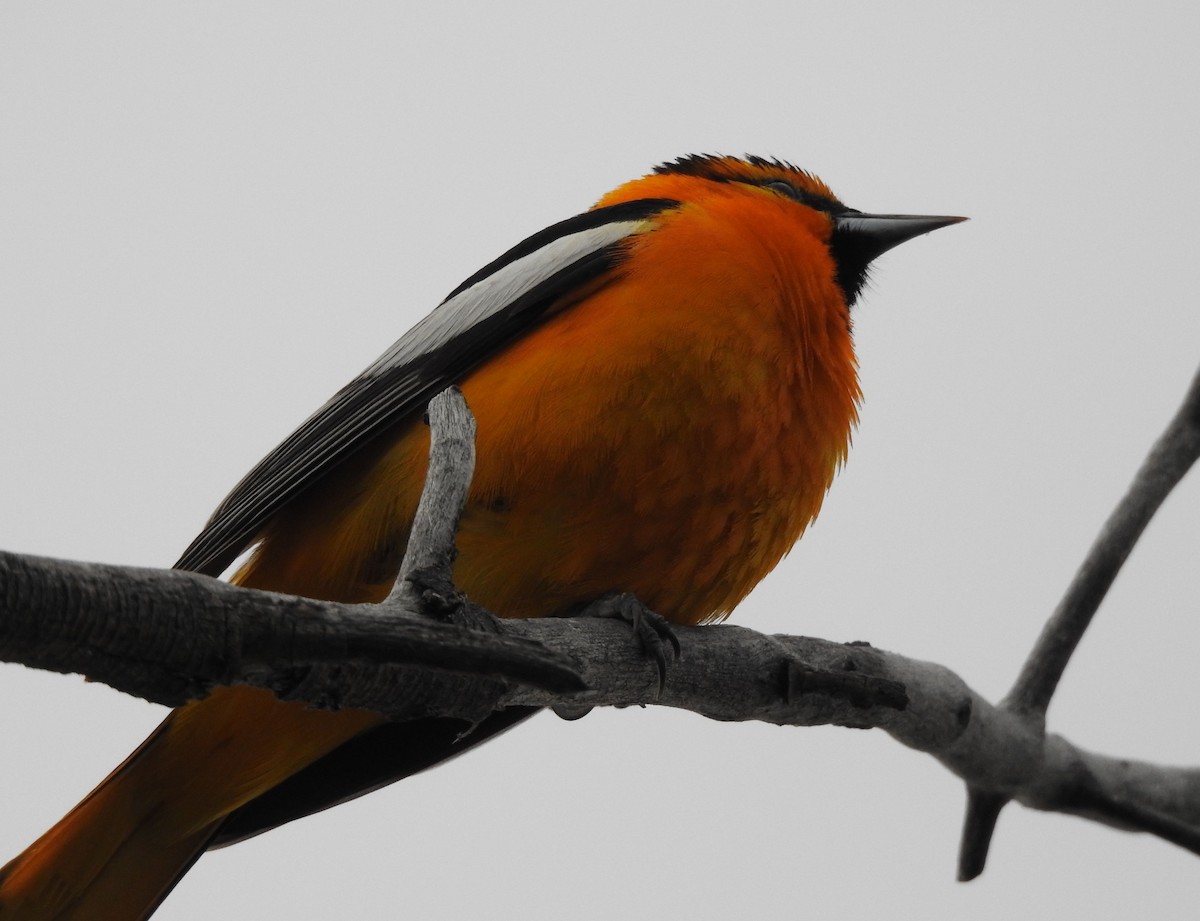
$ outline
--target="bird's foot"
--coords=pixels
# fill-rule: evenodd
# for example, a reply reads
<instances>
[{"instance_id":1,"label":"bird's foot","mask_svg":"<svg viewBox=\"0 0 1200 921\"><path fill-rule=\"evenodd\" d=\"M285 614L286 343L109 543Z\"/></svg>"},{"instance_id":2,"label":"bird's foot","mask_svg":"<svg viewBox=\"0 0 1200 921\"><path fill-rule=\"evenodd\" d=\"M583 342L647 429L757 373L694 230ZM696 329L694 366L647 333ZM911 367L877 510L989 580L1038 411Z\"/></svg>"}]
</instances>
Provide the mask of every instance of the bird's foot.
<instances>
[{"instance_id":1,"label":"bird's foot","mask_svg":"<svg viewBox=\"0 0 1200 921\"><path fill-rule=\"evenodd\" d=\"M629 624L635 637L647 657L652 657L657 667L659 696L664 688L669 660L678 660L681 651L679 641L670 622L649 608L631 593L623 592L613 592L572 610L568 615L617 619Z\"/></svg>"}]
</instances>

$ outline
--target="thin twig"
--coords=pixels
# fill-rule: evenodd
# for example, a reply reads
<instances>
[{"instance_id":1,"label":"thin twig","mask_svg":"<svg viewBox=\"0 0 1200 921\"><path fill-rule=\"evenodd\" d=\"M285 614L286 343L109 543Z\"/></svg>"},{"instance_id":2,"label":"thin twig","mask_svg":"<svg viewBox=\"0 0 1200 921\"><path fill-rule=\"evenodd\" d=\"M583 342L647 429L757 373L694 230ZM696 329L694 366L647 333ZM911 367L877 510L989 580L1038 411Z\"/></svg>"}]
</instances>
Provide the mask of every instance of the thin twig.
<instances>
[{"instance_id":1,"label":"thin twig","mask_svg":"<svg viewBox=\"0 0 1200 921\"><path fill-rule=\"evenodd\" d=\"M456 555L455 538L474 470L476 423L459 388L452 386L432 398L427 411L431 439L428 471L399 575L385 606L398 596L414 590L414 583L431 581L448 586L452 584L451 568Z\"/></svg>"},{"instance_id":2,"label":"thin twig","mask_svg":"<svg viewBox=\"0 0 1200 921\"><path fill-rule=\"evenodd\" d=\"M1007 795L967 787L967 804L959 849L957 879L961 882L971 881L983 872L998 818L1004 806L1010 801Z\"/></svg>"},{"instance_id":3,"label":"thin twig","mask_svg":"<svg viewBox=\"0 0 1200 921\"><path fill-rule=\"evenodd\" d=\"M1023 717L1043 731L1046 711L1069 661L1125 561L1158 508L1200 456L1200 370L1193 379L1180 408L1151 449L1128 490L1105 523L1058 606L1048 620L1001 707ZM990 791L970 787L959 854L958 878L965 881L977 877L983 870L996 820L1007 799ZM1171 834L1156 832L1178 844L1200 839L1196 830L1171 826Z\"/></svg>"},{"instance_id":4,"label":"thin twig","mask_svg":"<svg viewBox=\"0 0 1200 921\"><path fill-rule=\"evenodd\" d=\"M1200 456L1200 375L1198 371L1178 412L1152 448L1129 489L1106 522L1058 607L1046 624L1004 703L1018 713L1044 714L1070 658L1119 571L1157 509Z\"/></svg>"}]
</instances>

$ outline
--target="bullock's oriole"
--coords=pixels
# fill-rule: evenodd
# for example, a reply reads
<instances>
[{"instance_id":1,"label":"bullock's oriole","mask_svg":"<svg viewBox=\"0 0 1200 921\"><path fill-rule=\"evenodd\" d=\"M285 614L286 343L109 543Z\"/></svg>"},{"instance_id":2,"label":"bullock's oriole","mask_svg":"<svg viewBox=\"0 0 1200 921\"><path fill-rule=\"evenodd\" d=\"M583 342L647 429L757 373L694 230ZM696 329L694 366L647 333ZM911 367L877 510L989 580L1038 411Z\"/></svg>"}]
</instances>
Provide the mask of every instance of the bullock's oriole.
<instances>
[{"instance_id":1,"label":"bullock's oriole","mask_svg":"<svg viewBox=\"0 0 1200 921\"><path fill-rule=\"evenodd\" d=\"M428 398L451 382L459 383L478 421L477 467L458 537L457 584L469 597L501 615L534 616L565 612L615 591L629 592L673 623L692 624L722 619L784 555L812 521L846 452L859 398L850 314L873 259L892 246L961 218L865 214L844 206L819 179L781 161L690 155L615 189L590 210L536 233L476 273L271 453L234 489L176 566L217 576L251 545L256 549L233 580L247 586L352 603L381 600L396 577L426 467L428 432L419 421ZM369 711L315 711L248 687L228 687L173 712L151 737L69 814L0 872L0 919L138 919L147 917L200 853L349 798L432 764L507 727L525 713L499 713L463 741L451 720L391 725Z\"/></svg>"}]
</instances>

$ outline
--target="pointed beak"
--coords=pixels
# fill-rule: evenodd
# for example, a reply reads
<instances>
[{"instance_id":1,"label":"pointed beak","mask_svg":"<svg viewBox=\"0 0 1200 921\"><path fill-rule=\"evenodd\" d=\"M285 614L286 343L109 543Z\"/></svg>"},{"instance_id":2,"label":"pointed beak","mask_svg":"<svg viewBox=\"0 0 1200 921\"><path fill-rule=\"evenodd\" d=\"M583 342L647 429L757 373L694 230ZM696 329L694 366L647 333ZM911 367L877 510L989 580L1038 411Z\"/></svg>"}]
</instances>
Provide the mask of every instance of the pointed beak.
<instances>
[{"instance_id":1,"label":"pointed beak","mask_svg":"<svg viewBox=\"0 0 1200 921\"><path fill-rule=\"evenodd\" d=\"M837 267L837 280L850 306L854 305L866 281L869 264L881 254L910 239L937 229L967 220L958 216L931 216L867 214L849 210L832 216L833 228L830 245Z\"/></svg>"},{"instance_id":2,"label":"pointed beak","mask_svg":"<svg viewBox=\"0 0 1200 921\"><path fill-rule=\"evenodd\" d=\"M856 257L864 263L868 263L883 253L904 242L937 229L967 220L960 216L935 216L868 214L851 211L834 216L834 237L841 237L843 245L850 243L853 247Z\"/></svg>"}]
</instances>

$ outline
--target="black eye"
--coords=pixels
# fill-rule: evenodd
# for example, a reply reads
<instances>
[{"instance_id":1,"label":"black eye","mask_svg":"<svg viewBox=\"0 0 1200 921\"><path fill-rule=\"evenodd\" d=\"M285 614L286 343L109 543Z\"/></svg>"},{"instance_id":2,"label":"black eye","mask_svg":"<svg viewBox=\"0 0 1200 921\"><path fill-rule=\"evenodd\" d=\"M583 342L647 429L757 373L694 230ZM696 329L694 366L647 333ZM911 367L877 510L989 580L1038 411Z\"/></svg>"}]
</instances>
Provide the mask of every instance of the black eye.
<instances>
[{"instance_id":1,"label":"black eye","mask_svg":"<svg viewBox=\"0 0 1200 921\"><path fill-rule=\"evenodd\" d=\"M800 201L800 194L798 190L788 183L781 180L775 180L764 183L764 187L797 201Z\"/></svg>"}]
</instances>

